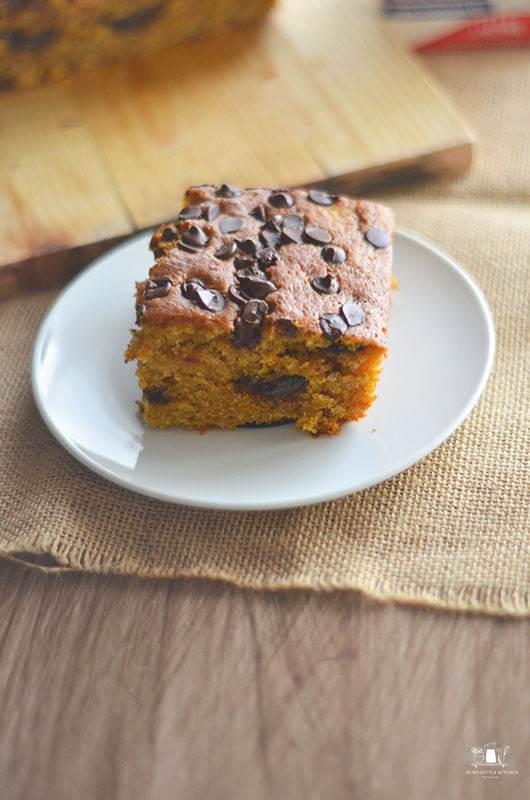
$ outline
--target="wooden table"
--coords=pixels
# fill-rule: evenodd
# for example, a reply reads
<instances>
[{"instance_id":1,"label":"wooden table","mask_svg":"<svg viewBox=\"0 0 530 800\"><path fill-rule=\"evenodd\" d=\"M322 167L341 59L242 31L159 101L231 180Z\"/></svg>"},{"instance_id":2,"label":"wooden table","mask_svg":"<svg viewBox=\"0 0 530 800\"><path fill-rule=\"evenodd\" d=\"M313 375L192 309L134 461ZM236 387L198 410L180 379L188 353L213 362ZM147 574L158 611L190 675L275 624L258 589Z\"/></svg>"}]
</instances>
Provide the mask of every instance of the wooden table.
<instances>
[{"instance_id":1,"label":"wooden table","mask_svg":"<svg viewBox=\"0 0 530 800\"><path fill-rule=\"evenodd\" d=\"M151 581L79 574L47 574L3 561L0 565L0 687L0 797L4 800L156 800L367 799L509 798L515 800L530 798L530 668L529 664L530 622L377 604L354 593L251 592L208 581ZM518 772L489 779L469 774L472 747L491 742L510 747L507 769Z\"/></svg>"}]
</instances>

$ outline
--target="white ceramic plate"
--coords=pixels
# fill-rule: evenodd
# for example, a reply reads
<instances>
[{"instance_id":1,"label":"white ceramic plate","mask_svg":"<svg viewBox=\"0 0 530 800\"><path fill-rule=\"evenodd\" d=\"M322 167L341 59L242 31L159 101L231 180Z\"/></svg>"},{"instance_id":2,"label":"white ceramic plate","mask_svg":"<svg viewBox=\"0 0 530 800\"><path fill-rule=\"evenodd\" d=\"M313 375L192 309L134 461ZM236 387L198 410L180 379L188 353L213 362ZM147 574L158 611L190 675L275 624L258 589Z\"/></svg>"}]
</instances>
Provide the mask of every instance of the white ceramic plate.
<instances>
[{"instance_id":1,"label":"white ceramic plate","mask_svg":"<svg viewBox=\"0 0 530 800\"><path fill-rule=\"evenodd\" d=\"M61 293L43 322L36 340L32 368L33 389L38 408L53 434L70 453L95 472L124 487L163 500L198 506L229 509L262 509L294 506L327 500L365 489L403 471L437 447L461 424L478 399L490 371L494 349L494 325L484 296L468 274L449 256L413 234L398 231L395 241L395 273L400 289L394 292L389 325L389 352L378 387L378 398L362 421L345 425L340 436L314 438L291 425L264 429L216 430L202 435L182 429L152 430L137 417L135 401L139 397L134 364L124 364L123 352L130 338L128 329L134 325L134 282L145 278L149 258L147 248L150 235L140 235L94 262Z\"/></svg>"}]
</instances>

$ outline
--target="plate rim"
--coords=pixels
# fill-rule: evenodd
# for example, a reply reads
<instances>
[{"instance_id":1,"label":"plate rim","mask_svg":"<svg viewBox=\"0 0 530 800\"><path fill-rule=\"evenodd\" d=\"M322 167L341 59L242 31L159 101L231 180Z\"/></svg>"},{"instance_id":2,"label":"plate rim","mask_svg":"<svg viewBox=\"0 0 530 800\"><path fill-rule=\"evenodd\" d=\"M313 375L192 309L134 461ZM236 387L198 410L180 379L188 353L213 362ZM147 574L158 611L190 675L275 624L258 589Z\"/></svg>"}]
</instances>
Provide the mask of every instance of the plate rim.
<instances>
[{"instance_id":1,"label":"plate rim","mask_svg":"<svg viewBox=\"0 0 530 800\"><path fill-rule=\"evenodd\" d=\"M495 357L496 343L494 320L485 294L470 273L452 256L436 244L416 233L400 226L395 230L395 235L403 238L438 256L465 282L477 301L486 325L487 337L487 354L480 378L473 392L455 418L433 439L385 471L379 474L376 481L369 479L358 483L347 491L342 488L335 492L331 491L302 498L262 502L248 502L244 503L194 500L139 485L132 477L116 473L90 456L56 426L49 413L40 392L38 377L40 356L50 320L61 302L73 287L117 252L149 235L150 231L140 232L90 262L83 270L64 286L42 319L35 337L31 361L31 382L34 400L41 416L51 433L70 455L86 467L110 482L135 493L160 501L192 508L204 508L225 511L258 511L300 507L326 502L360 492L389 480L422 460L449 438L473 410L483 391L489 378Z\"/></svg>"}]
</instances>

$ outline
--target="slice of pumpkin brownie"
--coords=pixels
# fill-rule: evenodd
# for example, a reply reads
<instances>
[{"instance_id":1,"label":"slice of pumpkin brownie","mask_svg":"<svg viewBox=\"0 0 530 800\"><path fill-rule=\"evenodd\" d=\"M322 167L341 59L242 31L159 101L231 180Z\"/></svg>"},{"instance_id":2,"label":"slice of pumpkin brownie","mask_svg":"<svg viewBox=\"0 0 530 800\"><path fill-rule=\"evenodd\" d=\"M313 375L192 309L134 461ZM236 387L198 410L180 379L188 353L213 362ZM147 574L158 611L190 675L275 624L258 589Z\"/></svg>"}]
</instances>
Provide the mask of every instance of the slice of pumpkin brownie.
<instances>
[{"instance_id":1,"label":"slice of pumpkin brownie","mask_svg":"<svg viewBox=\"0 0 530 800\"><path fill-rule=\"evenodd\" d=\"M391 285L393 216L389 208L364 200L356 200L319 190L239 189L226 185L192 187L186 192L185 204L176 221L159 227L150 241L156 259L147 280L137 284L136 307L137 325L126 353L126 360L136 359L139 382L143 395L139 408L145 421L157 427L179 425L201 430L294 420L296 426L312 433L338 434L343 423L361 418L375 398L375 389L385 351Z\"/></svg>"}]
</instances>

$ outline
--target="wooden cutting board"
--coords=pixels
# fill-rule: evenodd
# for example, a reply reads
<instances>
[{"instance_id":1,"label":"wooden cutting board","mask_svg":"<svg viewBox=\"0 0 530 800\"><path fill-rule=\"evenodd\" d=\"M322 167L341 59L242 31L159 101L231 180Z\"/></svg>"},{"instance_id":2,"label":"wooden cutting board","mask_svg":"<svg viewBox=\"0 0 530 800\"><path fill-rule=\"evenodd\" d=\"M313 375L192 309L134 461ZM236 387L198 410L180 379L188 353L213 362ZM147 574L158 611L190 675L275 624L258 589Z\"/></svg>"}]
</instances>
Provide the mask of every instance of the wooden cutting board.
<instances>
[{"instance_id":1,"label":"wooden cutting board","mask_svg":"<svg viewBox=\"0 0 530 800\"><path fill-rule=\"evenodd\" d=\"M0 297L25 289L57 285L90 259L123 237L176 216L184 189L188 184L231 182L241 186L264 185L283 187L321 183L353 193L365 193L386 179L418 173L457 172L470 164L471 135L450 102L421 66L389 37L378 17L356 0L280 0L265 23L217 38L199 41L129 63L114 64L80 76L64 84L0 95Z\"/></svg>"}]
</instances>

